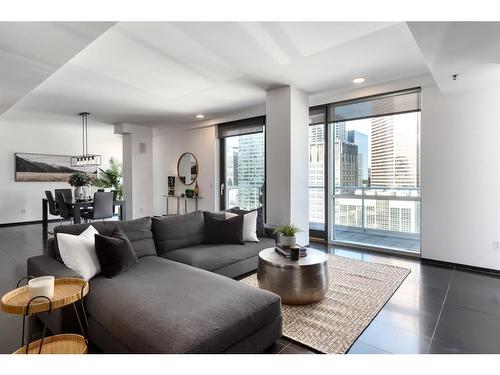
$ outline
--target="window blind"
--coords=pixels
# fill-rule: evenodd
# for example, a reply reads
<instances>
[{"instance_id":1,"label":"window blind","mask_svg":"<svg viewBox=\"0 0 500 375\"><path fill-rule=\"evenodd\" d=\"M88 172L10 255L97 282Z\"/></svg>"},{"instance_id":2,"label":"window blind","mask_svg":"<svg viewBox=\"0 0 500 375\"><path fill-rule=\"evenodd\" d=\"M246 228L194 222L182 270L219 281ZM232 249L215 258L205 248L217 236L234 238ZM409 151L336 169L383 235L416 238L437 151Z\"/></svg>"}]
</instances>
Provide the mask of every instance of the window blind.
<instances>
[{"instance_id":1,"label":"window blind","mask_svg":"<svg viewBox=\"0 0 500 375\"><path fill-rule=\"evenodd\" d=\"M329 119L333 122L339 122L367 118L377 117L417 111L421 109L421 88L414 88L385 94L334 103L329 106Z\"/></svg>"},{"instance_id":2,"label":"window blind","mask_svg":"<svg viewBox=\"0 0 500 375\"><path fill-rule=\"evenodd\" d=\"M218 125L218 138L221 139L228 137L236 136L240 135L251 134L262 132L265 125L265 115L257 117L224 123Z\"/></svg>"},{"instance_id":3,"label":"window blind","mask_svg":"<svg viewBox=\"0 0 500 375\"><path fill-rule=\"evenodd\" d=\"M326 107L324 106L320 106L322 107L310 108L309 113L309 125L323 124L325 123L326 113Z\"/></svg>"}]
</instances>

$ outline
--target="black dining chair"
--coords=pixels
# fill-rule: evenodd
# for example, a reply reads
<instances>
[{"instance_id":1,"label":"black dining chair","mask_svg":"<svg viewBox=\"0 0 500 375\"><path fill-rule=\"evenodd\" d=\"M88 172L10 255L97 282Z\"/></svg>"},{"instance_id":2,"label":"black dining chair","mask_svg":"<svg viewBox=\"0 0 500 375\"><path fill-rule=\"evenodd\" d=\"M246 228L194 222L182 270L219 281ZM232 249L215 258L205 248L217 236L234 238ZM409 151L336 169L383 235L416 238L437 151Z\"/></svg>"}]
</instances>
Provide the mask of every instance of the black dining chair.
<instances>
[{"instance_id":1,"label":"black dining chair","mask_svg":"<svg viewBox=\"0 0 500 375\"><path fill-rule=\"evenodd\" d=\"M60 190L65 190L63 189L57 189L55 193L56 193L56 201L58 205L59 213L60 218L61 216L61 223L64 219L66 221L71 220L73 219L73 215L72 211L69 207L69 204L72 200L68 201L65 195L62 191L57 191Z\"/></svg>"},{"instance_id":2,"label":"black dining chair","mask_svg":"<svg viewBox=\"0 0 500 375\"><path fill-rule=\"evenodd\" d=\"M102 219L103 221L108 218L112 218L114 215L113 196L113 192L96 192L94 195L93 206L93 210L86 212L82 212L82 217L86 220L98 220Z\"/></svg>"},{"instance_id":3,"label":"black dining chair","mask_svg":"<svg viewBox=\"0 0 500 375\"><path fill-rule=\"evenodd\" d=\"M45 191L46 198L47 198L49 213L54 216L59 216L59 209L57 204L51 191ZM53 230L48 230L47 232L51 234L53 234Z\"/></svg>"},{"instance_id":4,"label":"black dining chair","mask_svg":"<svg viewBox=\"0 0 500 375\"><path fill-rule=\"evenodd\" d=\"M64 195L66 202L70 203L72 199L72 190L70 189L55 189L55 194L57 199L57 193L61 193Z\"/></svg>"}]
</instances>

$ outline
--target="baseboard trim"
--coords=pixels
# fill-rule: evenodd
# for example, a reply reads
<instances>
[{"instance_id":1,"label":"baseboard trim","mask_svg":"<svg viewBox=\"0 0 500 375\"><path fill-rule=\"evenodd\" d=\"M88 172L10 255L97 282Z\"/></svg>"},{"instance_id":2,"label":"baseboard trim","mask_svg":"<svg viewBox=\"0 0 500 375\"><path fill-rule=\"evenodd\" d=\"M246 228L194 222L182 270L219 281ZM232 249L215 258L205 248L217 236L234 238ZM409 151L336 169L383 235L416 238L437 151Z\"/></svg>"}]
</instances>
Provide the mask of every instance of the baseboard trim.
<instances>
[{"instance_id":1,"label":"baseboard trim","mask_svg":"<svg viewBox=\"0 0 500 375\"><path fill-rule=\"evenodd\" d=\"M0 228L3 227L9 227L27 225L38 224L42 224L43 221L41 220L35 220L33 221L16 222L8 223L4 223L0 224ZM61 220L57 219L52 219L48 220L48 223L58 222Z\"/></svg>"},{"instance_id":2,"label":"baseboard trim","mask_svg":"<svg viewBox=\"0 0 500 375\"><path fill-rule=\"evenodd\" d=\"M481 267L474 266L451 262L437 260L433 259L425 258L421 258L422 263L444 267L453 268L470 271L493 275L494 276L500 276L500 270L492 269Z\"/></svg>"}]
</instances>

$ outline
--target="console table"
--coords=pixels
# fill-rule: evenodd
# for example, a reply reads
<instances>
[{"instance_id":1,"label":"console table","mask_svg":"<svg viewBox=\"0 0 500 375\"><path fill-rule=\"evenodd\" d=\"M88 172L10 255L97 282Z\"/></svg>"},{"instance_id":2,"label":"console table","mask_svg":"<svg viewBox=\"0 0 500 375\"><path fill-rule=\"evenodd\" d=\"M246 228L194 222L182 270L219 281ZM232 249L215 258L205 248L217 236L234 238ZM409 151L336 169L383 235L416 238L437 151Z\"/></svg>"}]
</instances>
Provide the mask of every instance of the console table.
<instances>
[{"instance_id":1,"label":"console table","mask_svg":"<svg viewBox=\"0 0 500 375\"><path fill-rule=\"evenodd\" d=\"M170 198L172 198L176 199L177 204L177 208L176 213L178 216L180 213L180 201L184 199L184 213L188 213L188 206L187 204L188 200L194 200L195 204L195 210L198 210L198 200L203 198L200 196L187 197L185 196L183 197L179 195L164 195L161 197L166 198L166 213L168 216L169 212L169 202Z\"/></svg>"}]
</instances>

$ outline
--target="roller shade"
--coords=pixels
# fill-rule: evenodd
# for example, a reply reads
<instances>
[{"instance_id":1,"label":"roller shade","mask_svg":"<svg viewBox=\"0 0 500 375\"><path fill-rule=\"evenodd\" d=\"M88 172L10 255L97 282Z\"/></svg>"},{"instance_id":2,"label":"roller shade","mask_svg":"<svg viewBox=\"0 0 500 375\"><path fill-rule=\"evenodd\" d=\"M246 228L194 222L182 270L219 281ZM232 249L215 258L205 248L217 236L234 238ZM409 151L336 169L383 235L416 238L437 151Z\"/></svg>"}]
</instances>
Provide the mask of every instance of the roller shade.
<instances>
[{"instance_id":1,"label":"roller shade","mask_svg":"<svg viewBox=\"0 0 500 375\"><path fill-rule=\"evenodd\" d=\"M359 119L377 117L417 111L421 109L421 88L414 88L407 90L384 94L336 103L329 106L329 115L332 122L340 122Z\"/></svg>"},{"instance_id":2,"label":"roller shade","mask_svg":"<svg viewBox=\"0 0 500 375\"><path fill-rule=\"evenodd\" d=\"M320 107L312 108L309 111L309 125L321 124L325 124L326 114L326 109L325 105Z\"/></svg>"},{"instance_id":3,"label":"roller shade","mask_svg":"<svg viewBox=\"0 0 500 375\"><path fill-rule=\"evenodd\" d=\"M219 124L218 127L218 138L221 139L228 137L236 136L240 135L251 134L262 132L265 125L265 116L261 116L253 118L245 119L231 122Z\"/></svg>"}]
</instances>

